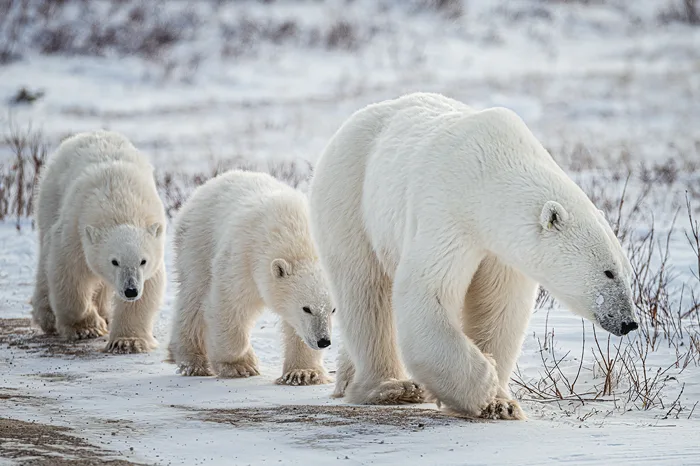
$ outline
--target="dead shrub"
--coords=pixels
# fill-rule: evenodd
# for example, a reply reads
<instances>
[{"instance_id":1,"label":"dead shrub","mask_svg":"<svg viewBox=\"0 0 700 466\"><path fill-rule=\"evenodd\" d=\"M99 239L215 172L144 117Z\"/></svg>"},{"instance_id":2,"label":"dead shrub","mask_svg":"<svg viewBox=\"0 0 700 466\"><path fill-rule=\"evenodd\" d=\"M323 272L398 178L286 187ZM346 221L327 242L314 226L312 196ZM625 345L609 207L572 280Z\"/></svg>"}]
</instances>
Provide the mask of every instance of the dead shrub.
<instances>
[{"instance_id":1,"label":"dead shrub","mask_svg":"<svg viewBox=\"0 0 700 466\"><path fill-rule=\"evenodd\" d=\"M14 124L10 124L9 130L3 138L4 143L8 146L13 154L11 161L6 165L0 165L0 222L9 217L14 217L16 221L16 229L21 229L21 220L26 217L31 217L33 213L33 204L39 176L47 155L47 146L41 132L33 131L30 125L25 131Z\"/></svg>"},{"instance_id":2,"label":"dead shrub","mask_svg":"<svg viewBox=\"0 0 700 466\"><path fill-rule=\"evenodd\" d=\"M700 25L700 12L697 5L697 0L671 0L666 8L659 12L658 17L659 21L663 24L666 24L676 22L686 23L692 25Z\"/></svg>"},{"instance_id":3,"label":"dead shrub","mask_svg":"<svg viewBox=\"0 0 700 466\"><path fill-rule=\"evenodd\" d=\"M325 42L328 49L337 49L352 50L357 48L358 40L356 29L352 24L344 20L340 20L333 24L327 32Z\"/></svg>"}]
</instances>

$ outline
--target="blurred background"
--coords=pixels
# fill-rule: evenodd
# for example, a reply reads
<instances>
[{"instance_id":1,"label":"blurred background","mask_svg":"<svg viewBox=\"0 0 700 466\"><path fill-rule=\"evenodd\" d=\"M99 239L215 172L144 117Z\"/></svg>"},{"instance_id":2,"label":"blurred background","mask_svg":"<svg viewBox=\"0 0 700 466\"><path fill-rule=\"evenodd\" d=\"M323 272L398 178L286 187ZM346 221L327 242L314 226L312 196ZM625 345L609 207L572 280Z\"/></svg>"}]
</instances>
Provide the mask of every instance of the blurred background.
<instances>
[{"instance_id":1,"label":"blurred background","mask_svg":"<svg viewBox=\"0 0 700 466\"><path fill-rule=\"evenodd\" d=\"M675 164L672 169L687 171L700 161L700 7L695 0L351 0L178 1L98 0L0 0L0 123L7 133L32 131L52 150L67 134L104 127L122 132L151 156L159 170L181 173L206 173L215 165L286 163L303 178L335 130L354 111L367 104L414 91L436 91L478 107L502 105L517 111L559 162L572 171ZM0 163L15 154L5 136L0 144Z\"/></svg>"}]
</instances>

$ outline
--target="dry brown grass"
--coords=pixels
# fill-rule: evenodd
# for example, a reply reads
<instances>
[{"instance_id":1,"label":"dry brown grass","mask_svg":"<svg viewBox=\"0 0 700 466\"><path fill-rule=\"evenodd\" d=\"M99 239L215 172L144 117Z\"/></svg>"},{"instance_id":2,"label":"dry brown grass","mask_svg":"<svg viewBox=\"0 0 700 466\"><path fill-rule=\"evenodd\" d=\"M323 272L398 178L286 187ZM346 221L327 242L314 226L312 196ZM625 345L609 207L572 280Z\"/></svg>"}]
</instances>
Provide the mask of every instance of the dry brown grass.
<instances>
[{"instance_id":1,"label":"dry brown grass","mask_svg":"<svg viewBox=\"0 0 700 466\"><path fill-rule=\"evenodd\" d=\"M47 156L47 147L41 134L32 130L31 126L24 130L11 123L9 129L3 138L3 142L11 150L13 157L10 161L4 164L0 162L0 221L14 216L17 229L20 229L20 222L23 218L33 216L33 203L35 188L38 184L38 178Z\"/></svg>"},{"instance_id":2,"label":"dry brown grass","mask_svg":"<svg viewBox=\"0 0 700 466\"><path fill-rule=\"evenodd\" d=\"M2 139L12 155L7 163L0 162L0 222L13 218L17 229L21 229L23 219L32 218L34 199L40 173L46 161L48 146L41 132L33 130L31 125L24 129L11 123ZM193 190L211 178L227 170L234 169L265 172L294 188L298 188L310 179L312 172L311 164L303 160L285 160L274 163L254 164L242 157L212 163L208 170L193 174L156 170L155 181L165 206L168 217L174 216Z\"/></svg>"},{"instance_id":3,"label":"dry brown grass","mask_svg":"<svg viewBox=\"0 0 700 466\"><path fill-rule=\"evenodd\" d=\"M156 183L164 203L168 217L172 218L187 199L194 189L219 174L232 169L248 171L259 171L267 173L294 188L299 188L302 183L309 181L312 173L311 165L305 161L282 161L277 163L258 166L251 163L242 158L237 158L213 164L208 171L192 174L173 173L168 171L156 173Z\"/></svg>"},{"instance_id":4,"label":"dry brown grass","mask_svg":"<svg viewBox=\"0 0 700 466\"><path fill-rule=\"evenodd\" d=\"M106 56L112 54L140 56L151 59L161 56L179 41L192 35L196 25L196 18L187 8L178 10L167 9L155 2L112 1L107 12L103 11L104 4L100 5L83 0L11 0L0 3L0 64L19 59L28 51L34 49L46 54ZM105 12L111 20L105 22ZM77 9L81 15L74 14Z\"/></svg>"},{"instance_id":5,"label":"dry brown grass","mask_svg":"<svg viewBox=\"0 0 700 466\"><path fill-rule=\"evenodd\" d=\"M667 3L665 8L660 11L658 17L660 22L664 23L675 22L681 22L693 25L700 25L700 11L697 0L672 0Z\"/></svg>"}]
</instances>

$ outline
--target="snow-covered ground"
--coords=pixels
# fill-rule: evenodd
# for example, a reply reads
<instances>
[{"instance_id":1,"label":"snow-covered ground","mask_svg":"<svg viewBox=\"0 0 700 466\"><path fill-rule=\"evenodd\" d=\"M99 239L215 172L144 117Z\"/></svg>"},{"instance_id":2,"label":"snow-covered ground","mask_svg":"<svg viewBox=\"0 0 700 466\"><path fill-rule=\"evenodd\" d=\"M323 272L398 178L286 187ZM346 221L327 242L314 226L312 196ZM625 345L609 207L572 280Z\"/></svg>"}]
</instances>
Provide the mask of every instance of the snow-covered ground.
<instances>
[{"instance_id":1,"label":"snow-covered ground","mask_svg":"<svg viewBox=\"0 0 700 466\"><path fill-rule=\"evenodd\" d=\"M101 459L117 458L145 464L304 464L313 463L336 464L536 464L555 463L580 464L696 464L700 453L698 416L662 419L666 409L647 411L616 409L614 401L575 403L521 402L531 419L524 422L479 422L439 415L435 404L399 409L387 407L353 407L329 397L333 386L291 387L274 385L274 379L281 374L281 353L275 317L266 313L254 330L253 345L261 361L261 376L243 380L222 380L214 378L186 378L175 374L174 366L163 362L172 309L173 290L171 286L155 332L162 346L153 354L116 356L99 353L106 339L90 343L66 344L30 332L25 322L4 320L0 333L0 417L49 426L70 427L69 433L83 439L88 446L67 450L49 427L42 427L43 440L35 444L0 428L0 455L35 455L47 457L58 452L70 458ZM3 292L1 313L4 319L28 317L36 239L30 231L18 234L12 225L2 225L0 232L0 282ZM564 311L552 311L547 326L555 329L562 349L581 350L581 322ZM546 313L540 310L534 316L519 365L522 372L534 374L542 370L536 339L544 336ZM700 376L696 366L684 374L686 404L700 400ZM325 361L333 371L339 336L334 334L334 344ZM590 374L582 374L582 383L591 380ZM663 353L663 362L673 360Z\"/></svg>"},{"instance_id":2,"label":"snow-covered ground","mask_svg":"<svg viewBox=\"0 0 700 466\"><path fill-rule=\"evenodd\" d=\"M160 173L210 172L213 164L231 159L260 164L303 159L312 164L336 128L358 107L415 90L437 91L479 107L502 105L515 109L571 175L614 217L627 169L633 169L626 210L637 192L651 185L651 194L632 222L631 232L639 241L655 218L656 238L663 240L687 192L695 210L700 206L700 27L667 19L671 10L683 2L657 1L464 1L462 10L425 8L425 1L386 1L165 2L147 12L182 32L170 47L150 56L106 44L99 54L85 52L91 30L113 26L137 36L151 21L127 22L141 2L70 2L45 18L38 16L23 29L12 50L20 57L0 66L0 123L39 128L53 148L65 134L104 127L123 132L150 155ZM685 330L670 343L665 339L645 359L648 400L631 390L624 363L642 368L643 349L615 362L613 394L601 394L604 378L591 326L558 307L535 310L512 387L530 418L524 422L473 422L439 414L434 405L394 409L351 406L329 397L333 387L277 387L273 382L282 370L276 319L268 314L256 326L253 343L262 365L262 376L239 381L175 376L174 366L163 362L175 289L171 286L155 330L162 347L152 355L113 356L99 353L104 341L67 345L28 330L37 240L27 219L18 232L13 223L0 223L0 464L37 454L36 464L59 464L53 455L82 459L87 465L110 459L144 464L295 464L303 461L346 464L697 464L700 456L700 352L689 352L698 333L697 311L678 325ZM684 235L690 225L683 209L670 236L669 299L687 309L690 290L698 291L696 259ZM644 341L640 333L610 340L613 356ZM22 86L45 94L32 104L12 104L10 100ZM55 31L52 44L59 43L64 51L41 54L42 31ZM325 359L331 370L334 366L339 336ZM0 141L0 166L12 155L9 147ZM57 40L62 26L73 33L70 39ZM596 332L604 353L608 334ZM560 394L547 377L549 367ZM8 32L0 17L0 37ZM696 354L686 365L680 356Z\"/></svg>"}]
</instances>

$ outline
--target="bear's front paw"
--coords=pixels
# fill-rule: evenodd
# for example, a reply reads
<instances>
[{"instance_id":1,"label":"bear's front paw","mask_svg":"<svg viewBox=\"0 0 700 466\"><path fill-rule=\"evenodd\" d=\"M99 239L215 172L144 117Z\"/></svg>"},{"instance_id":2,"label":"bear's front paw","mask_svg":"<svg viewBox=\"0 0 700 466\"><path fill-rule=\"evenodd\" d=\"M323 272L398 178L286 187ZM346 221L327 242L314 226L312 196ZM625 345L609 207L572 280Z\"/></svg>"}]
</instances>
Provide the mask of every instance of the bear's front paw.
<instances>
[{"instance_id":1,"label":"bear's front paw","mask_svg":"<svg viewBox=\"0 0 700 466\"><path fill-rule=\"evenodd\" d=\"M120 337L109 341L104 351L115 354L125 354L149 352L157 347L155 340L149 341L143 338L133 337Z\"/></svg>"},{"instance_id":2,"label":"bear's front paw","mask_svg":"<svg viewBox=\"0 0 700 466\"><path fill-rule=\"evenodd\" d=\"M281 377L276 380L276 383L282 385L303 386L325 384L333 382L333 380L328 376L324 370L320 369L294 369L287 372Z\"/></svg>"},{"instance_id":3,"label":"bear's front paw","mask_svg":"<svg viewBox=\"0 0 700 466\"><path fill-rule=\"evenodd\" d=\"M237 362L216 362L212 364L216 375L221 378L243 378L260 375L257 366L254 362L246 361L239 361Z\"/></svg>"},{"instance_id":4,"label":"bear's front paw","mask_svg":"<svg viewBox=\"0 0 700 466\"><path fill-rule=\"evenodd\" d=\"M179 363L176 373L185 376L200 376L204 377L213 375L212 371L209 369L208 365L193 363Z\"/></svg>"},{"instance_id":5,"label":"bear's front paw","mask_svg":"<svg viewBox=\"0 0 700 466\"><path fill-rule=\"evenodd\" d=\"M485 409L484 407L479 417L487 419L500 420L524 420L527 418L516 400L495 398Z\"/></svg>"}]
</instances>

